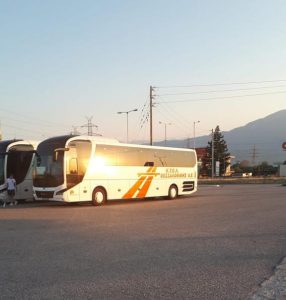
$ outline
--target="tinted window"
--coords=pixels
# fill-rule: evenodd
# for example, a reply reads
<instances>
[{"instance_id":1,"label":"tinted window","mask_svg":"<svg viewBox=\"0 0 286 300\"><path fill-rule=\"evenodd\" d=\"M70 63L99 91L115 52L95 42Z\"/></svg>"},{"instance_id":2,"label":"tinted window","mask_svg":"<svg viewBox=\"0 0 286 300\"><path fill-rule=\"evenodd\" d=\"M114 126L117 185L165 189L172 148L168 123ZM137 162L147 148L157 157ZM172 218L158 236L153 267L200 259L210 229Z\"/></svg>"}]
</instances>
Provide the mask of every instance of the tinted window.
<instances>
[{"instance_id":1,"label":"tinted window","mask_svg":"<svg viewBox=\"0 0 286 300\"><path fill-rule=\"evenodd\" d=\"M4 175L4 169L5 159L5 155L0 153L0 183L1 185L4 184L5 180Z\"/></svg>"},{"instance_id":2,"label":"tinted window","mask_svg":"<svg viewBox=\"0 0 286 300\"><path fill-rule=\"evenodd\" d=\"M25 178L30 167L32 161L33 155L33 150L34 150L32 145L16 145L12 147L9 150L7 157L7 176L13 175L15 179L17 184L21 183Z\"/></svg>"},{"instance_id":3,"label":"tinted window","mask_svg":"<svg viewBox=\"0 0 286 300\"><path fill-rule=\"evenodd\" d=\"M40 143L37 149L38 156L38 161L37 165L35 169L34 179L34 186L41 187L55 187L59 185L63 184L64 180L63 171L64 162L63 164L64 151L58 151L56 156L55 149L63 149L65 146L66 138L56 138L54 139L50 139Z\"/></svg>"}]
</instances>

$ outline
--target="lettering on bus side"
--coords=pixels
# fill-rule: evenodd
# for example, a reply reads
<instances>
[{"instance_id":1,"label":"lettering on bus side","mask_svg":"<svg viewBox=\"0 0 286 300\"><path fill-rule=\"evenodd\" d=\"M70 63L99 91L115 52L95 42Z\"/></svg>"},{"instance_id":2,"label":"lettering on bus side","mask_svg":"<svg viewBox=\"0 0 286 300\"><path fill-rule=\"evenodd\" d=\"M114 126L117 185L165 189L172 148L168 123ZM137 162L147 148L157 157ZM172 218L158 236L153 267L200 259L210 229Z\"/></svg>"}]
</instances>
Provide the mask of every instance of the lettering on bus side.
<instances>
[{"instance_id":1,"label":"lettering on bus side","mask_svg":"<svg viewBox=\"0 0 286 300\"><path fill-rule=\"evenodd\" d=\"M179 168L166 168L165 173L161 173L160 176L162 178L185 178L192 177L192 175L191 173L181 172L177 169Z\"/></svg>"}]
</instances>

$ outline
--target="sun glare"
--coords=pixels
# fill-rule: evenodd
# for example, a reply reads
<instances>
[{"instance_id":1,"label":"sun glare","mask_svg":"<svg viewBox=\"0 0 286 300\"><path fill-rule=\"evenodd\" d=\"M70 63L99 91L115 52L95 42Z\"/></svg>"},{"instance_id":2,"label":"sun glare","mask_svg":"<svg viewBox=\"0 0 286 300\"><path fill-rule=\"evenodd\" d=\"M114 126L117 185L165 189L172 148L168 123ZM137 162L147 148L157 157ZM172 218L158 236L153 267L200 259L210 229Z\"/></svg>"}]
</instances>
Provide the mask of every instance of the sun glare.
<instances>
[{"instance_id":1,"label":"sun glare","mask_svg":"<svg viewBox=\"0 0 286 300\"><path fill-rule=\"evenodd\" d=\"M106 161L103 157L97 156L95 158L91 159L89 167L89 173L92 174L96 173L97 172L101 172L105 170L106 162Z\"/></svg>"},{"instance_id":2,"label":"sun glare","mask_svg":"<svg viewBox=\"0 0 286 300\"><path fill-rule=\"evenodd\" d=\"M103 157L97 156L96 157L94 160L94 164L96 168L97 167L100 168L105 166L106 164L105 159Z\"/></svg>"}]
</instances>

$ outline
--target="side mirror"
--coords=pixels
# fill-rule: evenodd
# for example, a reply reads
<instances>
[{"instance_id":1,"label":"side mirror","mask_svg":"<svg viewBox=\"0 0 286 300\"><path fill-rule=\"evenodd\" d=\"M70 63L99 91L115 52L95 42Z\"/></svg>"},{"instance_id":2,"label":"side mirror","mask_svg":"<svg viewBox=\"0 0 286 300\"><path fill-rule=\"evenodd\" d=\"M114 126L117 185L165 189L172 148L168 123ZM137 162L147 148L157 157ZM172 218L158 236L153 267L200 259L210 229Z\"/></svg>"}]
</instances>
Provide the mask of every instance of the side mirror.
<instances>
[{"instance_id":1,"label":"side mirror","mask_svg":"<svg viewBox=\"0 0 286 300\"><path fill-rule=\"evenodd\" d=\"M36 165L39 166L41 165L41 158L38 154L36 160Z\"/></svg>"},{"instance_id":2,"label":"side mirror","mask_svg":"<svg viewBox=\"0 0 286 300\"><path fill-rule=\"evenodd\" d=\"M53 161L57 161L58 159L58 153L61 152L69 151L69 148L57 148L54 150L53 157Z\"/></svg>"},{"instance_id":3,"label":"side mirror","mask_svg":"<svg viewBox=\"0 0 286 300\"><path fill-rule=\"evenodd\" d=\"M34 160L35 158L36 161L36 166L40 166L41 162L41 158L39 154L36 150L32 150L34 151L28 151L31 153L35 154Z\"/></svg>"}]
</instances>

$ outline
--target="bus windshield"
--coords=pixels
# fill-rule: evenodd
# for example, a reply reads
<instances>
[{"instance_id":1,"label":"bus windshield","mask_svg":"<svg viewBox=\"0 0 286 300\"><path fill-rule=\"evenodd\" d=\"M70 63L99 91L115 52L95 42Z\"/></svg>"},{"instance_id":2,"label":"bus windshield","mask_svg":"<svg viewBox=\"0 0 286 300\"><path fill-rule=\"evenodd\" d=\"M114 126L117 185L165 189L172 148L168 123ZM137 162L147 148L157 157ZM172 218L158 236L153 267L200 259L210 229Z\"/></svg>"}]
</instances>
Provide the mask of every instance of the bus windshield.
<instances>
[{"instance_id":1,"label":"bus windshield","mask_svg":"<svg viewBox=\"0 0 286 300\"><path fill-rule=\"evenodd\" d=\"M5 154L0 153L0 185L4 184L5 180L4 173L5 155Z\"/></svg>"},{"instance_id":2,"label":"bus windshield","mask_svg":"<svg viewBox=\"0 0 286 300\"><path fill-rule=\"evenodd\" d=\"M19 184L24 181L28 172L30 168L33 156L33 149L34 149L32 145L18 144L19 145L12 146L9 150L7 154L7 176L13 175L15 179L17 184Z\"/></svg>"},{"instance_id":3,"label":"bus windshield","mask_svg":"<svg viewBox=\"0 0 286 300\"><path fill-rule=\"evenodd\" d=\"M64 183L64 152L59 150L56 154L56 149L63 148L65 144L65 140L48 140L40 144L39 145L37 151L38 157L34 174L34 186L39 187L55 187L60 185Z\"/></svg>"}]
</instances>

